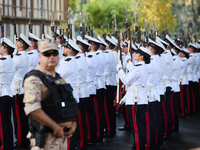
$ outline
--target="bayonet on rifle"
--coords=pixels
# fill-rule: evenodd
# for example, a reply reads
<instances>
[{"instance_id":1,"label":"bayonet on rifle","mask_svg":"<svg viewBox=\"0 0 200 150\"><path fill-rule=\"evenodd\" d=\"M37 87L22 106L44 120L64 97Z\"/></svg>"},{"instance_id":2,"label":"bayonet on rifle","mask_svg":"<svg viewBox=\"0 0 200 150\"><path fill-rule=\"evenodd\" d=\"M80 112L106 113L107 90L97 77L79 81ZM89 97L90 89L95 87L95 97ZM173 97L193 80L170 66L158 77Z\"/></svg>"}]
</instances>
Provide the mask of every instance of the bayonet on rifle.
<instances>
[{"instance_id":1,"label":"bayonet on rifle","mask_svg":"<svg viewBox=\"0 0 200 150\"><path fill-rule=\"evenodd\" d=\"M0 6L0 21L1 35L1 44L4 36L4 21L2 19L2 13L1 15L2 10L2 6Z\"/></svg>"},{"instance_id":2,"label":"bayonet on rifle","mask_svg":"<svg viewBox=\"0 0 200 150\"><path fill-rule=\"evenodd\" d=\"M29 32L32 33L32 29L33 25L31 22L31 11L29 11Z\"/></svg>"},{"instance_id":3,"label":"bayonet on rifle","mask_svg":"<svg viewBox=\"0 0 200 150\"><path fill-rule=\"evenodd\" d=\"M82 20L82 13L80 11L80 34L82 37L83 40L85 36L84 33L84 28Z\"/></svg>"},{"instance_id":4,"label":"bayonet on rifle","mask_svg":"<svg viewBox=\"0 0 200 150\"><path fill-rule=\"evenodd\" d=\"M14 28L13 41L14 45L16 42L17 35L16 28L16 18L13 6L13 4L11 4L12 12L12 24Z\"/></svg>"}]
</instances>

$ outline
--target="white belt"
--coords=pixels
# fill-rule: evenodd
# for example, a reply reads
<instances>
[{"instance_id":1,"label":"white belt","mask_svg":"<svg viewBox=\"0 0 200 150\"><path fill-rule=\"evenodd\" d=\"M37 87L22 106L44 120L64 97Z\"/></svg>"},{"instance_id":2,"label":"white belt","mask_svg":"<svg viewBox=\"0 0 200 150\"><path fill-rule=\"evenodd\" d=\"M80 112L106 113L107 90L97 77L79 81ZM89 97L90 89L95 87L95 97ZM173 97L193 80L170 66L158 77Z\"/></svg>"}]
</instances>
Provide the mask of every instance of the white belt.
<instances>
[{"instance_id":1,"label":"white belt","mask_svg":"<svg viewBox=\"0 0 200 150\"><path fill-rule=\"evenodd\" d=\"M165 81L162 81L162 83L164 87L164 93L166 90L166 85Z\"/></svg>"},{"instance_id":2,"label":"white belt","mask_svg":"<svg viewBox=\"0 0 200 150\"><path fill-rule=\"evenodd\" d=\"M146 91L148 100L149 102L151 95L151 91L156 90L156 86L152 87L146 87Z\"/></svg>"},{"instance_id":3,"label":"white belt","mask_svg":"<svg viewBox=\"0 0 200 150\"><path fill-rule=\"evenodd\" d=\"M97 88L97 80L99 79L103 79L103 77L101 76L96 76L94 82L94 84Z\"/></svg>"},{"instance_id":4,"label":"white belt","mask_svg":"<svg viewBox=\"0 0 200 150\"><path fill-rule=\"evenodd\" d=\"M87 86L91 85L94 85L94 82L92 81L90 82L89 83L88 81Z\"/></svg>"},{"instance_id":5,"label":"white belt","mask_svg":"<svg viewBox=\"0 0 200 150\"><path fill-rule=\"evenodd\" d=\"M18 94L20 93L20 81L22 83L24 81L20 80L16 80L18 81L15 81L15 93Z\"/></svg>"},{"instance_id":6,"label":"white belt","mask_svg":"<svg viewBox=\"0 0 200 150\"><path fill-rule=\"evenodd\" d=\"M108 78L112 78L112 75L103 75L103 79L106 85L106 79Z\"/></svg>"},{"instance_id":7,"label":"white belt","mask_svg":"<svg viewBox=\"0 0 200 150\"><path fill-rule=\"evenodd\" d=\"M1 96L1 91L3 87L10 87L10 85L8 84L0 84L0 94Z\"/></svg>"},{"instance_id":8,"label":"white belt","mask_svg":"<svg viewBox=\"0 0 200 150\"><path fill-rule=\"evenodd\" d=\"M180 82L182 82L182 78L187 75L182 73L180 75Z\"/></svg>"},{"instance_id":9,"label":"white belt","mask_svg":"<svg viewBox=\"0 0 200 150\"><path fill-rule=\"evenodd\" d=\"M129 92L133 92L134 94L134 98L133 96L134 102L138 102L138 92L141 91L145 90L145 88L130 88L130 87L126 90Z\"/></svg>"}]
</instances>

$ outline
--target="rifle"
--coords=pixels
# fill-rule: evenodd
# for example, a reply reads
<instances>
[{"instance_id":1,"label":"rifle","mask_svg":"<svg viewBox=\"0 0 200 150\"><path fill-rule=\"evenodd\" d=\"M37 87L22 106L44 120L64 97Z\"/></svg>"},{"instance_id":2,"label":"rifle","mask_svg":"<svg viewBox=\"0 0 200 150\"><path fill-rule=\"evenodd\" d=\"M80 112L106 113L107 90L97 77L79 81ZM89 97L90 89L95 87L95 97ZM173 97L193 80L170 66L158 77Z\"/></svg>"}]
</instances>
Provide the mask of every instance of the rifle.
<instances>
[{"instance_id":1,"label":"rifle","mask_svg":"<svg viewBox=\"0 0 200 150\"><path fill-rule=\"evenodd\" d=\"M41 15L40 13L41 21L41 39L43 40L45 38L44 27L44 22L42 10L42 7L40 7Z\"/></svg>"},{"instance_id":2,"label":"rifle","mask_svg":"<svg viewBox=\"0 0 200 150\"><path fill-rule=\"evenodd\" d=\"M29 32L32 33L32 29L33 25L31 22L31 11L29 11Z\"/></svg>"},{"instance_id":3,"label":"rifle","mask_svg":"<svg viewBox=\"0 0 200 150\"><path fill-rule=\"evenodd\" d=\"M108 37L110 34L110 28L108 23Z\"/></svg>"},{"instance_id":4,"label":"rifle","mask_svg":"<svg viewBox=\"0 0 200 150\"><path fill-rule=\"evenodd\" d=\"M106 39L106 35L104 31L104 22L103 25L103 37L105 41Z\"/></svg>"},{"instance_id":5,"label":"rifle","mask_svg":"<svg viewBox=\"0 0 200 150\"><path fill-rule=\"evenodd\" d=\"M114 25L114 21L112 21L112 36L115 36Z\"/></svg>"},{"instance_id":6,"label":"rifle","mask_svg":"<svg viewBox=\"0 0 200 150\"><path fill-rule=\"evenodd\" d=\"M156 30L155 19L153 19L154 30L153 39L155 41L156 41L157 31Z\"/></svg>"},{"instance_id":7,"label":"rifle","mask_svg":"<svg viewBox=\"0 0 200 150\"><path fill-rule=\"evenodd\" d=\"M56 26L54 24L54 16L53 18L54 14L54 11L51 16L50 14L51 21L51 25L49 26L51 26L51 30L54 40L56 40Z\"/></svg>"},{"instance_id":8,"label":"rifle","mask_svg":"<svg viewBox=\"0 0 200 150\"><path fill-rule=\"evenodd\" d=\"M13 6L13 4L11 4L12 12L12 24L14 28L13 42L15 45L17 36L16 27L16 18Z\"/></svg>"},{"instance_id":9,"label":"rifle","mask_svg":"<svg viewBox=\"0 0 200 150\"><path fill-rule=\"evenodd\" d=\"M140 47L141 37L140 26L138 26L138 23L137 12L134 13L135 19L135 32L137 36L138 48Z\"/></svg>"},{"instance_id":10,"label":"rifle","mask_svg":"<svg viewBox=\"0 0 200 150\"><path fill-rule=\"evenodd\" d=\"M87 29L88 31L87 22L86 15L84 13L85 23L85 33L89 33L88 32Z\"/></svg>"},{"instance_id":11,"label":"rifle","mask_svg":"<svg viewBox=\"0 0 200 150\"><path fill-rule=\"evenodd\" d=\"M115 106L120 106L120 104L119 103L122 97L122 93L121 90L122 86L122 82L119 78L118 76L117 83L117 94L115 98L114 105ZM119 39L118 40L118 64L121 60L122 62L122 54L120 48L120 35L118 35L119 30L118 32L117 29L116 16L114 13L114 19L115 29L114 27L115 31L115 38Z\"/></svg>"},{"instance_id":12,"label":"rifle","mask_svg":"<svg viewBox=\"0 0 200 150\"><path fill-rule=\"evenodd\" d=\"M62 47L64 43L64 32L61 31L63 31L62 26L61 19L61 15L59 15L59 20L60 24L59 28L60 34L61 43Z\"/></svg>"},{"instance_id":13,"label":"rifle","mask_svg":"<svg viewBox=\"0 0 200 150\"><path fill-rule=\"evenodd\" d=\"M2 19L2 15L1 14L2 10L2 6L0 6L0 21L1 35L1 44L4 36L4 21Z\"/></svg>"},{"instance_id":14,"label":"rifle","mask_svg":"<svg viewBox=\"0 0 200 150\"><path fill-rule=\"evenodd\" d=\"M88 15L88 34L90 37L90 31L91 33L90 28L91 28L90 23L89 12Z\"/></svg>"},{"instance_id":15,"label":"rifle","mask_svg":"<svg viewBox=\"0 0 200 150\"><path fill-rule=\"evenodd\" d=\"M84 27L82 21L82 15L80 11L80 35L82 35L82 39L84 39L85 36L84 33L85 35L84 31Z\"/></svg>"},{"instance_id":16,"label":"rifle","mask_svg":"<svg viewBox=\"0 0 200 150\"><path fill-rule=\"evenodd\" d=\"M143 18L144 30L144 34L146 41L144 41L144 45L145 47L147 43L148 45L148 31L146 29L145 18Z\"/></svg>"}]
</instances>

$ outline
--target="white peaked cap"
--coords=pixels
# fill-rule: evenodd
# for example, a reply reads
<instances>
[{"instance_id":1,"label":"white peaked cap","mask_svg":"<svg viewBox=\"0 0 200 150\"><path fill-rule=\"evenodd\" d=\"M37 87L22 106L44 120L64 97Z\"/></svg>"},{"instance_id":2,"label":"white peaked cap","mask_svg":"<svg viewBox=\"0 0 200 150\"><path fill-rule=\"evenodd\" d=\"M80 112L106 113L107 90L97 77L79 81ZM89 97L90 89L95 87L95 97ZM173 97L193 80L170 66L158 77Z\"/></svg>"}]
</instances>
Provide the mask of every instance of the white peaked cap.
<instances>
[{"instance_id":1,"label":"white peaked cap","mask_svg":"<svg viewBox=\"0 0 200 150\"><path fill-rule=\"evenodd\" d=\"M157 36L156 37L156 42L157 40L157 39L162 43L166 45L170 45L169 44Z\"/></svg>"},{"instance_id":2,"label":"white peaked cap","mask_svg":"<svg viewBox=\"0 0 200 150\"><path fill-rule=\"evenodd\" d=\"M111 36L111 39L117 44L118 44L118 40L113 36Z\"/></svg>"},{"instance_id":3,"label":"white peaked cap","mask_svg":"<svg viewBox=\"0 0 200 150\"><path fill-rule=\"evenodd\" d=\"M200 48L200 44L196 43L194 43L198 49Z\"/></svg>"},{"instance_id":4,"label":"white peaked cap","mask_svg":"<svg viewBox=\"0 0 200 150\"><path fill-rule=\"evenodd\" d=\"M76 44L73 40L69 39L68 44L66 45L64 44L63 46L70 48L72 48L77 51L79 52L83 52L81 50Z\"/></svg>"},{"instance_id":5,"label":"white peaked cap","mask_svg":"<svg viewBox=\"0 0 200 150\"><path fill-rule=\"evenodd\" d=\"M97 39L102 42L100 43L107 47L108 45L98 34Z\"/></svg>"},{"instance_id":6,"label":"white peaked cap","mask_svg":"<svg viewBox=\"0 0 200 150\"><path fill-rule=\"evenodd\" d=\"M165 39L169 42L175 47L177 47L175 48L181 51L181 48L177 45L175 44L173 40L168 36L170 35L166 35Z\"/></svg>"},{"instance_id":7,"label":"white peaked cap","mask_svg":"<svg viewBox=\"0 0 200 150\"><path fill-rule=\"evenodd\" d=\"M141 53L141 51L143 55L147 57L151 57L151 51L148 49L144 47L141 47L136 50L134 51L137 53Z\"/></svg>"},{"instance_id":8,"label":"white peaked cap","mask_svg":"<svg viewBox=\"0 0 200 150\"><path fill-rule=\"evenodd\" d=\"M29 46L32 46L29 40L25 35L21 33L19 39L18 40L23 43Z\"/></svg>"},{"instance_id":9,"label":"white peaked cap","mask_svg":"<svg viewBox=\"0 0 200 150\"><path fill-rule=\"evenodd\" d=\"M117 46L117 44L108 36L106 36L106 40L115 46Z\"/></svg>"},{"instance_id":10,"label":"white peaked cap","mask_svg":"<svg viewBox=\"0 0 200 150\"><path fill-rule=\"evenodd\" d=\"M157 42L164 51L166 50L166 49L162 42L158 39L156 39L156 44Z\"/></svg>"},{"instance_id":11,"label":"white peaked cap","mask_svg":"<svg viewBox=\"0 0 200 150\"><path fill-rule=\"evenodd\" d=\"M189 50L187 48L183 48L182 51L184 51L186 53L190 54Z\"/></svg>"},{"instance_id":12,"label":"white peaked cap","mask_svg":"<svg viewBox=\"0 0 200 150\"><path fill-rule=\"evenodd\" d=\"M172 47L171 51L174 55L178 55L177 54Z\"/></svg>"},{"instance_id":13,"label":"white peaked cap","mask_svg":"<svg viewBox=\"0 0 200 150\"><path fill-rule=\"evenodd\" d=\"M67 38L68 37L64 35L65 42L66 40L68 43L69 39Z\"/></svg>"},{"instance_id":14,"label":"white peaked cap","mask_svg":"<svg viewBox=\"0 0 200 150\"><path fill-rule=\"evenodd\" d=\"M156 42L152 40L149 38L148 40L150 41L148 42L159 47L165 51L165 47L162 45L161 45L159 40L158 39L159 43L156 41Z\"/></svg>"},{"instance_id":15,"label":"white peaked cap","mask_svg":"<svg viewBox=\"0 0 200 150\"><path fill-rule=\"evenodd\" d=\"M51 36L45 33L45 38L52 39L53 39Z\"/></svg>"},{"instance_id":16,"label":"white peaked cap","mask_svg":"<svg viewBox=\"0 0 200 150\"><path fill-rule=\"evenodd\" d=\"M17 48L8 38L4 37L2 39L2 43L0 43L4 46L6 46L6 45L14 49L18 49Z\"/></svg>"},{"instance_id":17,"label":"white peaked cap","mask_svg":"<svg viewBox=\"0 0 200 150\"><path fill-rule=\"evenodd\" d=\"M98 40L97 39L90 36L88 36L88 41L91 41L97 43L102 44L102 42Z\"/></svg>"},{"instance_id":18,"label":"white peaked cap","mask_svg":"<svg viewBox=\"0 0 200 150\"><path fill-rule=\"evenodd\" d=\"M188 47L191 46L197 49L198 49L196 45L192 43L190 43L189 42Z\"/></svg>"},{"instance_id":19,"label":"white peaked cap","mask_svg":"<svg viewBox=\"0 0 200 150\"><path fill-rule=\"evenodd\" d=\"M28 36L29 36L29 40L31 40L40 41L41 39L34 35L35 34L29 33Z\"/></svg>"},{"instance_id":20,"label":"white peaked cap","mask_svg":"<svg viewBox=\"0 0 200 150\"><path fill-rule=\"evenodd\" d=\"M132 43L132 48L135 50L137 50L137 48L133 42Z\"/></svg>"},{"instance_id":21,"label":"white peaked cap","mask_svg":"<svg viewBox=\"0 0 200 150\"><path fill-rule=\"evenodd\" d=\"M92 46L85 40L83 40L81 36L77 36L77 40L75 41L80 42L88 46Z\"/></svg>"}]
</instances>

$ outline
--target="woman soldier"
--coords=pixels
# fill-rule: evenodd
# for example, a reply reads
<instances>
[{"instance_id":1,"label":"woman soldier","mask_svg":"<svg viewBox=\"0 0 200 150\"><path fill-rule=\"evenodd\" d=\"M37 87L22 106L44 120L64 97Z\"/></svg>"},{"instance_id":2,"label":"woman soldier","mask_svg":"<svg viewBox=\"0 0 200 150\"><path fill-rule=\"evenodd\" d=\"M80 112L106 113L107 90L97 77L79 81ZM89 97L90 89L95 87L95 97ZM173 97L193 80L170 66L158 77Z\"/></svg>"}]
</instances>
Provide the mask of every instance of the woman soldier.
<instances>
[{"instance_id":1,"label":"woman soldier","mask_svg":"<svg viewBox=\"0 0 200 150\"><path fill-rule=\"evenodd\" d=\"M146 109L148 103L147 96L145 88L148 75L148 71L146 65L146 64L150 63L151 51L146 48L142 47L139 48L139 49L135 51L134 56L135 64L137 65L133 65L130 58L128 60L127 58L127 63L126 67L128 71L129 71L127 75L125 73L122 68L122 66L120 62L116 67L119 72L118 73L119 77L123 83L127 86L128 86L127 91L125 95L120 102L120 104L126 103L131 126L132 132L134 139L132 149L137 150L145 150L146 134L146 121L145 114L147 110Z\"/></svg>"},{"instance_id":2,"label":"woman soldier","mask_svg":"<svg viewBox=\"0 0 200 150\"><path fill-rule=\"evenodd\" d=\"M189 89L189 84L188 79L186 74L187 72L188 63L187 59L189 58L189 54L190 52L186 49L184 48L180 53L181 62L180 60L181 68L180 81L180 116L181 118L186 116L186 111L187 109L187 113L190 114L190 106Z\"/></svg>"}]
</instances>

